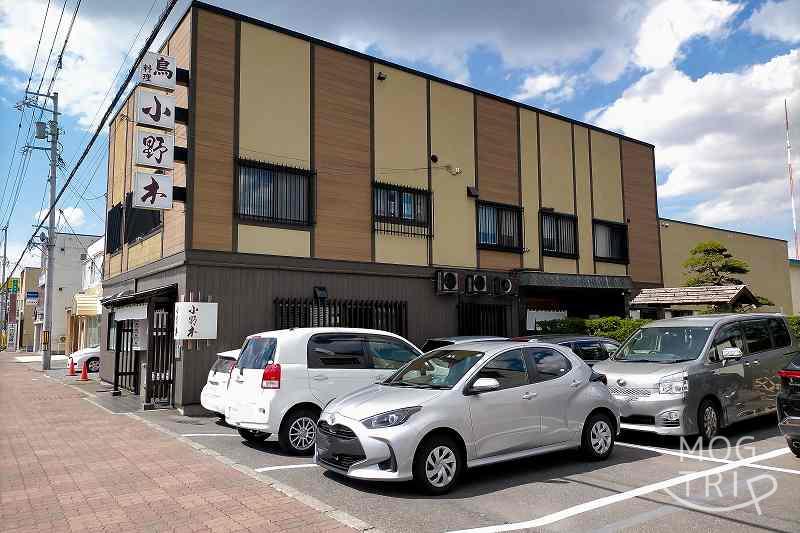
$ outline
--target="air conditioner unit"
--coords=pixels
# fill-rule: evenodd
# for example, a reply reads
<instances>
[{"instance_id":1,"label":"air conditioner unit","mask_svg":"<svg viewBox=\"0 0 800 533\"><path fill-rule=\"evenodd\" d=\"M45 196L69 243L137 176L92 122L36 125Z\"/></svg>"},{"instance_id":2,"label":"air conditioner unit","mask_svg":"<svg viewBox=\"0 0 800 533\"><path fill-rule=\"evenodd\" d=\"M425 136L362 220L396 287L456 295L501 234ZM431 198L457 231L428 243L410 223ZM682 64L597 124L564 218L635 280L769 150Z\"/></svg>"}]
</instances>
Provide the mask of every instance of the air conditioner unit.
<instances>
[{"instance_id":1,"label":"air conditioner unit","mask_svg":"<svg viewBox=\"0 0 800 533\"><path fill-rule=\"evenodd\" d=\"M436 271L436 291L440 294L451 294L459 292L459 277L457 272L453 271L442 271Z\"/></svg>"},{"instance_id":2,"label":"air conditioner unit","mask_svg":"<svg viewBox=\"0 0 800 533\"><path fill-rule=\"evenodd\" d=\"M465 284L466 292L470 294L485 294L489 292L489 288L488 277L484 274L471 274L466 277Z\"/></svg>"},{"instance_id":3,"label":"air conditioner unit","mask_svg":"<svg viewBox=\"0 0 800 533\"><path fill-rule=\"evenodd\" d=\"M494 288L493 293L500 296L511 295L514 293L514 285L512 279L507 277L497 277L493 279L494 283Z\"/></svg>"}]
</instances>

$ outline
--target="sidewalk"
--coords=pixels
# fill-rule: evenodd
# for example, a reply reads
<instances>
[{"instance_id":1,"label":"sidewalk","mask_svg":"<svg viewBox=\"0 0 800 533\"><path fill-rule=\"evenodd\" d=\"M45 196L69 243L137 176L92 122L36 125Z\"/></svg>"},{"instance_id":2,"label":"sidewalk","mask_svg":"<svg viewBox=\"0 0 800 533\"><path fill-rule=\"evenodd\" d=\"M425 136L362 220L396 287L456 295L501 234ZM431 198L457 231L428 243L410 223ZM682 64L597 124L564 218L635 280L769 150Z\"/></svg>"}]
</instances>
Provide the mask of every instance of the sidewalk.
<instances>
[{"instance_id":1,"label":"sidewalk","mask_svg":"<svg viewBox=\"0 0 800 533\"><path fill-rule=\"evenodd\" d=\"M112 414L89 403L80 392L46 376L29 365L14 362L14 354L0 353L0 518L1 529L6 532L17 531L276 531L352 531L333 519L183 443L149 427L134 417Z\"/></svg>"}]
</instances>

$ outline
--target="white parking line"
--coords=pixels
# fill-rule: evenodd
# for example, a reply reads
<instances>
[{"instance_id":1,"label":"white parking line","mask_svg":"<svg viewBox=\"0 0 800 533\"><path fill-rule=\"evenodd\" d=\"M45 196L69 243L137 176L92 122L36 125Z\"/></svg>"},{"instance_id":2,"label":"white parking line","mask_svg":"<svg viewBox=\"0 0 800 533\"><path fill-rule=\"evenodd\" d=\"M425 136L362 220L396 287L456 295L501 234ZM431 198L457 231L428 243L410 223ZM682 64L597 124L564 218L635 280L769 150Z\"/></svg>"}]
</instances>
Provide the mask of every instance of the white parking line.
<instances>
[{"instance_id":1,"label":"white parking line","mask_svg":"<svg viewBox=\"0 0 800 533\"><path fill-rule=\"evenodd\" d=\"M179 436L186 437L240 437L239 433L191 433L187 434L182 434Z\"/></svg>"},{"instance_id":2,"label":"white parking line","mask_svg":"<svg viewBox=\"0 0 800 533\"><path fill-rule=\"evenodd\" d=\"M297 469L302 468L306 468L317 467L316 463L303 463L305 464L285 465L281 466L277 466L263 467L254 469L254 471L259 472L264 472L280 470Z\"/></svg>"},{"instance_id":3,"label":"white parking line","mask_svg":"<svg viewBox=\"0 0 800 533\"><path fill-rule=\"evenodd\" d=\"M651 451L662 454L688 458L703 461L722 463L731 463L731 460L714 457L699 455L662 448L633 444L629 443L617 442L616 445L626 447ZM747 464L742 466L755 469L760 469L796 475L800 475L800 470L796 470L759 464Z\"/></svg>"},{"instance_id":4,"label":"white parking line","mask_svg":"<svg viewBox=\"0 0 800 533\"><path fill-rule=\"evenodd\" d=\"M641 487L574 506L540 518L524 522L455 531L451 533L495 533L542 527L563 520L601 508L632 499L688 482L735 469L743 466L791 453L787 446L776 450L737 461L733 461L707 470L692 473Z\"/></svg>"}]
</instances>

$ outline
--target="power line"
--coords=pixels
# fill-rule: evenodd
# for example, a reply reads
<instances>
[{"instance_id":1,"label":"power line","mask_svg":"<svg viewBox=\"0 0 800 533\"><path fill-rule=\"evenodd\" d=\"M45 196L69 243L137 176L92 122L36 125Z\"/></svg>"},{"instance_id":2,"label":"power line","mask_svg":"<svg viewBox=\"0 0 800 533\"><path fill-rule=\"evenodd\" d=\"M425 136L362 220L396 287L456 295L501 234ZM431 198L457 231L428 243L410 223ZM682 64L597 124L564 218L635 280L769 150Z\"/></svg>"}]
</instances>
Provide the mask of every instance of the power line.
<instances>
[{"instance_id":1,"label":"power line","mask_svg":"<svg viewBox=\"0 0 800 533\"><path fill-rule=\"evenodd\" d=\"M63 195L66 189L91 149L102 130L102 126L106 121L122 96L128 84L131 80L136 72L136 68L142 60L157 36L164 23L177 2L177 0L170 0L165 8L147 40L139 53L137 58L131 67L124 81L123 81L85 149L76 163L42 221L39 222L32 235L31 240L42 227L45 218L47 219ZM18 267L22 258L17 262L12 272Z\"/></svg>"}]
</instances>

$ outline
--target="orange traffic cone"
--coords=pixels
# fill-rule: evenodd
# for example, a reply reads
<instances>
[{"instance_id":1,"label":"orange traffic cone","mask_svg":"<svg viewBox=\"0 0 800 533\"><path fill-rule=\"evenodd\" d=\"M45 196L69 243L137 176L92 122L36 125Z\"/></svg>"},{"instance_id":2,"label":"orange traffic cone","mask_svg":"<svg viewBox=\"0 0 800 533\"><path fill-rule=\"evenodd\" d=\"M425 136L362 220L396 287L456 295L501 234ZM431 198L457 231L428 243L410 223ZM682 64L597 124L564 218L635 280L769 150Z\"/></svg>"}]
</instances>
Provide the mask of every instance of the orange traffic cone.
<instances>
[{"instance_id":1,"label":"orange traffic cone","mask_svg":"<svg viewBox=\"0 0 800 533\"><path fill-rule=\"evenodd\" d=\"M67 376L76 376L75 364L73 359L71 356L69 359L68 373Z\"/></svg>"},{"instance_id":2,"label":"orange traffic cone","mask_svg":"<svg viewBox=\"0 0 800 533\"><path fill-rule=\"evenodd\" d=\"M80 376L77 381L87 381L89 380L88 375L88 362L84 361L82 368L82 370Z\"/></svg>"}]
</instances>

